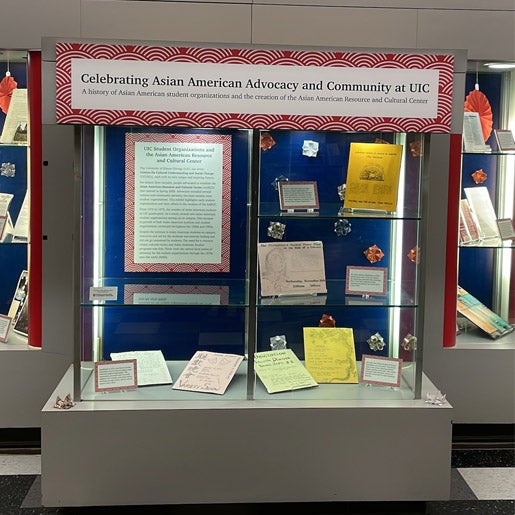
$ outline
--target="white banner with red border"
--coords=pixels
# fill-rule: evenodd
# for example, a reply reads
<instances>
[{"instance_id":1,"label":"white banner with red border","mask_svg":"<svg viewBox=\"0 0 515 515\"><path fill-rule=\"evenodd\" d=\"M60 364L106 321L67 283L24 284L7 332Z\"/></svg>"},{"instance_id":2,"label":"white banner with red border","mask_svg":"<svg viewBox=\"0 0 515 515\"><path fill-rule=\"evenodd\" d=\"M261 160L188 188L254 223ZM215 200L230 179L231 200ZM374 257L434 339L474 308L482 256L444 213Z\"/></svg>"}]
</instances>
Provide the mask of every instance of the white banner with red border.
<instances>
[{"instance_id":1,"label":"white banner with red border","mask_svg":"<svg viewBox=\"0 0 515 515\"><path fill-rule=\"evenodd\" d=\"M81 124L276 129L416 132L450 133L452 108L454 56L450 54L287 50L254 48L218 48L57 42L56 47L56 119L59 124Z\"/></svg>"}]
</instances>

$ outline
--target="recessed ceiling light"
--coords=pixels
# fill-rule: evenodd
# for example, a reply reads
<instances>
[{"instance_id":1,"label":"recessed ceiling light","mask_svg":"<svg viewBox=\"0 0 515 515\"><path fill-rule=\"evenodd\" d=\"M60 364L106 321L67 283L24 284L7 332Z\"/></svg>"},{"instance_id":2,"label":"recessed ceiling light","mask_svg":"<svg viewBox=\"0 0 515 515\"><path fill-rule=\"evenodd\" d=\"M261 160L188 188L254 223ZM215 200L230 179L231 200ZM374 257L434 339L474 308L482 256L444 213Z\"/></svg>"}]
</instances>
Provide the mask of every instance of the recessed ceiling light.
<instances>
[{"instance_id":1,"label":"recessed ceiling light","mask_svg":"<svg viewBox=\"0 0 515 515\"><path fill-rule=\"evenodd\" d=\"M505 62L507 63L497 62L491 62L493 63L488 63L484 64L489 68L496 69L511 69L515 68L515 63L511 63Z\"/></svg>"}]
</instances>

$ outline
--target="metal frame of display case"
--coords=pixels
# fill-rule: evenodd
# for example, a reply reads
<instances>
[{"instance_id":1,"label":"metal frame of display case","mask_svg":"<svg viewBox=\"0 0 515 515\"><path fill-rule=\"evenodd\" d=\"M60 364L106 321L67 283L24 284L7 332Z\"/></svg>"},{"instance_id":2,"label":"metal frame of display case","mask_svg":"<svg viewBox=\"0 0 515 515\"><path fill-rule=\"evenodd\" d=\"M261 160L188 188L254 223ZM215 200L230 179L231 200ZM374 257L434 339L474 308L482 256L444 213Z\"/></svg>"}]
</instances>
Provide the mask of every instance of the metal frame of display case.
<instances>
[{"instance_id":1,"label":"metal frame of display case","mask_svg":"<svg viewBox=\"0 0 515 515\"><path fill-rule=\"evenodd\" d=\"M369 399L333 397L317 398L277 397L273 399L248 399L255 387L246 386L242 398L199 399L192 403L189 395L177 400L157 398L152 401L132 398L126 391L106 402L78 399L69 410L56 409L54 399L72 391L77 381L75 363L64 376L42 411L42 433L45 446L42 458L42 501L45 506L80 506L95 505L366 500L423 500L448 498L450 476L451 404L426 402L421 393L437 398L440 392L422 370L416 396L392 399L388 389L377 389ZM428 221L436 207L426 201L432 196L431 186L447 174L432 161L431 154L448 156L450 135L436 133L424 158L426 164L421 189L423 197L422 232L438 239ZM427 299L431 294L423 285L431 271L443 258L438 242L429 248L419 292L423 296L421 314L425 319L423 340L439 323L438 313L426 318ZM355 470L353 463L359 463L362 470L373 470L378 477L396 477L394 482L381 482L372 489ZM248 261L248 273L253 273L253 284L248 287L249 306L258 295L256 256ZM249 208L249 241L257 241L258 208L252 204ZM456 57L454 83L460 83L464 57L462 52L452 52ZM249 331L257 331L258 319L250 312L246 322ZM431 435L434 446L419 445L424 435ZM121 474L101 465L106 462L117 463ZM425 464L417 474L413 474L414 461ZM121 487L129 477L133 486L130 492ZM251 190L258 186L257 173L252 173ZM80 201L80 184L76 184L76 199ZM86 481L90 486L87 492L82 488ZM49 62L56 58L50 49ZM273 433L277 429L282 433L279 438ZM76 216L76 230L81 228ZM259 143L254 135L254 148ZM452 130L455 124L453 107Z\"/></svg>"}]
</instances>

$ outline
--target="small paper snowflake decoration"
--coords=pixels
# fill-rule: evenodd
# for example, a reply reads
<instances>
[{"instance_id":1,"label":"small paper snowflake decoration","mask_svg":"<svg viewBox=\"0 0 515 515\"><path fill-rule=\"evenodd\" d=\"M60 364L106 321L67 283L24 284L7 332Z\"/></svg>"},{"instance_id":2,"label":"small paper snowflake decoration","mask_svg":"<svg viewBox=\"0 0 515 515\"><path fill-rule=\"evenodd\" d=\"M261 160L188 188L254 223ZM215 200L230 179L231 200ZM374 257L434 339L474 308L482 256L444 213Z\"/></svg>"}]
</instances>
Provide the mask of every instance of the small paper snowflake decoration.
<instances>
[{"instance_id":1,"label":"small paper snowflake decoration","mask_svg":"<svg viewBox=\"0 0 515 515\"><path fill-rule=\"evenodd\" d=\"M337 235L338 236L344 236L348 235L351 231L351 224L348 220L344 219L339 219L338 221L334 223L334 231Z\"/></svg>"},{"instance_id":2,"label":"small paper snowflake decoration","mask_svg":"<svg viewBox=\"0 0 515 515\"><path fill-rule=\"evenodd\" d=\"M5 162L0 164L0 175L7 177L14 177L15 175L15 164L9 162Z\"/></svg>"},{"instance_id":3,"label":"small paper snowflake decoration","mask_svg":"<svg viewBox=\"0 0 515 515\"><path fill-rule=\"evenodd\" d=\"M271 186L277 191L279 190L279 186L278 183L288 181L288 178L282 175L277 177L272 181Z\"/></svg>"},{"instance_id":4,"label":"small paper snowflake decoration","mask_svg":"<svg viewBox=\"0 0 515 515\"><path fill-rule=\"evenodd\" d=\"M282 350L287 348L287 344L285 335L277 335L270 338L270 346L272 350Z\"/></svg>"},{"instance_id":5,"label":"small paper snowflake decoration","mask_svg":"<svg viewBox=\"0 0 515 515\"><path fill-rule=\"evenodd\" d=\"M372 351L379 351L384 349L385 343L383 338L378 331L376 333L368 338L367 342L369 346Z\"/></svg>"},{"instance_id":6,"label":"small paper snowflake decoration","mask_svg":"<svg viewBox=\"0 0 515 515\"><path fill-rule=\"evenodd\" d=\"M285 232L286 225L282 223L278 222L272 222L274 221L270 222L267 231L268 236L274 239L281 240L282 240L283 237Z\"/></svg>"},{"instance_id":7,"label":"small paper snowflake decoration","mask_svg":"<svg viewBox=\"0 0 515 515\"><path fill-rule=\"evenodd\" d=\"M54 408L61 409L69 409L73 407L75 405L73 401L70 393L69 393L64 397L66 398L62 399L58 396L57 397L54 406Z\"/></svg>"},{"instance_id":8,"label":"small paper snowflake decoration","mask_svg":"<svg viewBox=\"0 0 515 515\"><path fill-rule=\"evenodd\" d=\"M340 200L343 201L345 198L346 184L342 184L337 187L337 189L338 195Z\"/></svg>"},{"instance_id":9,"label":"small paper snowflake decoration","mask_svg":"<svg viewBox=\"0 0 515 515\"><path fill-rule=\"evenodd\" d=\"M302 150L302 154L307 157L316 157L318 153L319 149L319 143L315 141L305 140L303 143Z\"/></svg>"},{"instance_id":10,"label":"small paper snowflake decoration","mask_svg":"<svg viewBox=\"0 0 515 515\"><path fill-rule=\"evenodd\" d=\"M426 398L425 403L437 406L441 406L445 404L446 404L446 394L442 394L439 390L435 394L427 393L426 394Z\"/></svg>"},{"instance_id":11,"label":"small paper snowflake decoration","mask_svg":"<svg viewBox=\"0 0 515 515\"><path fill-rule=\"evenodd\" d=\"M406 351L411 351L416 349L417 342L417 338L411 334L409 332L404 338L401 344L402 348Z\"/></svg>"}]
</instances>

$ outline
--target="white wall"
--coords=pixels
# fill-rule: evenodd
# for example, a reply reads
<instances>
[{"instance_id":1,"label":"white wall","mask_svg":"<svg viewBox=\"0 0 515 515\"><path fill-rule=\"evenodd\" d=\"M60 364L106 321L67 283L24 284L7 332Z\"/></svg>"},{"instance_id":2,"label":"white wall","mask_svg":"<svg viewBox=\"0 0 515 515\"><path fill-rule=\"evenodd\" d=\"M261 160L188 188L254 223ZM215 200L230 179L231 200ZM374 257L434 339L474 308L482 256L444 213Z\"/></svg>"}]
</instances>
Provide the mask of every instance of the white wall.
<instances>
[{"instance_id":1,"label":"white wall","mask_svg":"<svg viewBox=\"0 0 515 515\"><path fill-rule=\"evenodd\" d=\"M430 49L466 49L470 60L515 60L515 2L511 0L356 0L236 0L229 2L217 0L207 2L102 0L2 0L2 19L11 23L4 23L0 32L0 48L13 49L40 49L42 37L117 39L160 41L216 42L253 44Z\"/></svg>"}]
</instances>

